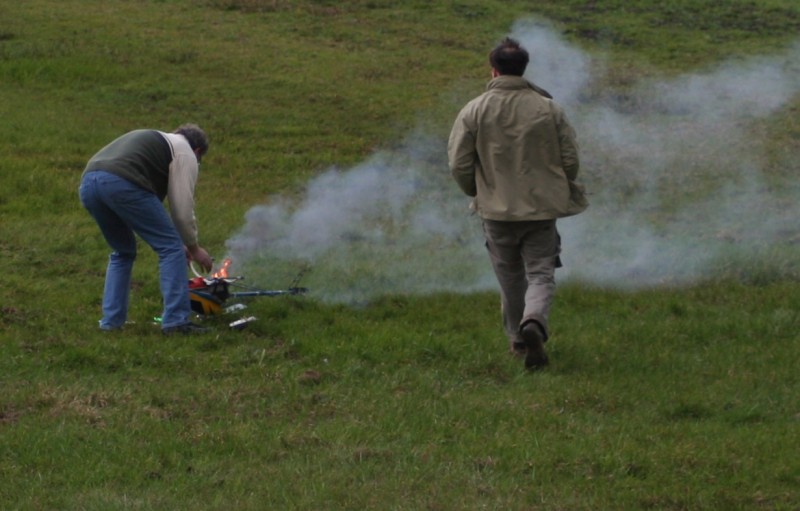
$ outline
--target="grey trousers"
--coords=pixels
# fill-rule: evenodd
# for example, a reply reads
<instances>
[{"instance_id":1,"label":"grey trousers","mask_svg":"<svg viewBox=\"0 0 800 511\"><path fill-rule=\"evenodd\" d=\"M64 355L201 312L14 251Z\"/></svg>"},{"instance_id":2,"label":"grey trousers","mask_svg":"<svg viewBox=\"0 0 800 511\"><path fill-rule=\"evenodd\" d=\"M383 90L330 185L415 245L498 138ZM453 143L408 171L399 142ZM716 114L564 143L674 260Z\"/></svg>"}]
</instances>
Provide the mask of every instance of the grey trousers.
<instances>
[{"instance_id":1,"label":"grey trousers","mask_svg":"<svg viewBox=\"0 0 800 511\"><path fill-rule=\"evenodd\" d=\"M501 290L501 306L504 329L510 343L522 342L519 331L522 325L531 320L538 322L544 331L545 339L549 336L548 317L555 290L555 269L560 266L560 237L557 230L555 220L510 222L483 220L483 227L487 249Z\"/></svg>"}]
</instances>

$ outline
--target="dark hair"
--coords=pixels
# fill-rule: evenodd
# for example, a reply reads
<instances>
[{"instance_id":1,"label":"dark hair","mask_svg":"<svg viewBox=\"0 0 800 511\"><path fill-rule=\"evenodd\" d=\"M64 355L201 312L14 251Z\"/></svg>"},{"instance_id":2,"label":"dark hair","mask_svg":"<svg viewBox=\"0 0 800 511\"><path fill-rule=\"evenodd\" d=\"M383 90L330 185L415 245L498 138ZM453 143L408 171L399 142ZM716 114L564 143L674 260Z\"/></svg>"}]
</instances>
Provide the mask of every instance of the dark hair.
<instances>
[{"instance_id":1,"label":"dark hair","mask_svg":"<svg viewBox=\"0 0 800 511\"><path fill-rule=\"evenodd\" d=\"M489 59L490 65L502 75L507 75L522 76L529 62L529 54L516 40L507 37L497 46L490 52Z\"/></svg>"},{"instance_id":2,"label":"dark hair","mask_svg":"<svg viewBox=\"0 0 800 511\"><path fill-rule=\"evenodd\" d=\"M200 156L204 155L208 150L209 145L208 138L205 132L198 126L196 124L188 123L180 126L173 132L182 135L186 138L193 150L200 149Z\"/></svg>"}]
</instances>

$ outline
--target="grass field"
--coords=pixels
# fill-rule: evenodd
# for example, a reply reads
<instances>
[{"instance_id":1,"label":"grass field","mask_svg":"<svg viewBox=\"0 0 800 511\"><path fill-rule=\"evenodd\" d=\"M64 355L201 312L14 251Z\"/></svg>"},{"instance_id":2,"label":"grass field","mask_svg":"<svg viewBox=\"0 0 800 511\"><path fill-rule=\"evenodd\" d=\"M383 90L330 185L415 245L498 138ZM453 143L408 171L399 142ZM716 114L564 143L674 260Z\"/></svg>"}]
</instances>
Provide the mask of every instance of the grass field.
<instances>
[{"instance_id":1,"label":"grass field","mask_svg":"<svg viewBox=\"0 0 800 511\"><path fill-rule=\"evenodd\" d=\"M800 510L800 237L797 175L800 5L792 0L555 1L234 0L30 0L0 3L0 464L0 510L355 510ZM552 314L551 367L529 374L507 352L500 325L499 304L477 225L447 174L444 146L455 113L488 81L486 55L495 42L511 32L536 45L533 64L577 125L592 208L563 224L565 268ZM183 122L198 122L212 138L197 190L201 242L217 259L230 255L251 286L284 287L304 267L308 297L250 299L245 314L259 318L242 332L227 329L228 317L207 318L212 334L183 338L163 337L153 319L161 310L155 256L142 244L135 270L130 317L126 330L108 336L97 329L107 248L76 196L83 164L97 149L126 130L143 127L171 130Z\"/></svg>"}]
</instances>

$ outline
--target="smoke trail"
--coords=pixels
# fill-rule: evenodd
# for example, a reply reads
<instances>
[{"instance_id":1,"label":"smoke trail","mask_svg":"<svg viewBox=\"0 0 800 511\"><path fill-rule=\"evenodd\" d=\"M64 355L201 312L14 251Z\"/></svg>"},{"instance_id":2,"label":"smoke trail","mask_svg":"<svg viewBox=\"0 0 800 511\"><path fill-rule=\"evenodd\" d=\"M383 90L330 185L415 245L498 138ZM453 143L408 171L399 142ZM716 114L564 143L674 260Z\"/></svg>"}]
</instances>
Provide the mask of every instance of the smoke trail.
<instances>
[{"instance_id":1,"label":"smoke trail","mask_svg":"<svg viewBox=\"0 0 800 511\"><path fill-rule=\"evenodd\" d=\"M797 277L800 264L795 246L800 239L797 220L800 209L800 189L786 178L799 168L792 156L796 149L772 147L767 133L773 116L792 101L800 90L799 44L783 54L724 63L714 69L669 80L641 82L623 99L579 103L576 96L564 98L581 138L584 181L594 193L588 213L561 222L562 235L566 241L564 257L566 268L561 276L605 286L624 287L688 283L704 277L725 276L757 278L756 273ZM548 86L545 75L541 85Z\"/></svg>"},{"instance_id":2,"label":"smoke trail","mask_svg":"<svg viewBox=\"0 0 800 511\"><path fill-rule=\"evenodd\" d=\"M303 280L316 297L329 301L362 302L386 294L420 294L438 291L466 292L490 287L494 280L487 274L477 218L469 215L465 200L453 185L447 171L446 142L420 133L412 133L398 149L379 153L350 170L330 169L310 182L302 198L294 201L276 196L269 204L254 207L247 213L245 227L226 244L236 266L245 265L247 274L262 280L267 277L289 279L293 273L308 267L312 270Z\"/></svg>"},{"instance_id":3,"label":"smoke trail","mask_svg":"<svg viewBox=\"0 0 800 511\"><path fill-rule=\"evenodd\" d=\"M763 122L784 108L800 90L799 45L781 55L724 64L713 70L662 81L641 82L623 98L591 94L594 63L589 56L564 41L554 30L533 22L516 23L511 33L533 52L527 77L551 92L566 110L580 137L584 182L592 193L590 209L581 215L560 221L566 266L559 277L605 286L636 286L687 282L742 262L740 258L765 258L765 248L800 240L796 225L800 206L799 191L771 178L772 169L784 164L784 176L797 169L796 151L785 149L782 156L769 156ZM479 220L467 212L468 199L459 192L447 172L446 141L420 132L410 134L396 150L381 152L352 169L332 168L310 182L301 198L276 197L248 211L244 228L226 243L235 264L260 281L286 279L305 266L312 268L306 283L320 299L350 302L367 300L383 294L416 294L441 291L465 292L496 287L483 246Z\"/></svg>"}]
</instances>

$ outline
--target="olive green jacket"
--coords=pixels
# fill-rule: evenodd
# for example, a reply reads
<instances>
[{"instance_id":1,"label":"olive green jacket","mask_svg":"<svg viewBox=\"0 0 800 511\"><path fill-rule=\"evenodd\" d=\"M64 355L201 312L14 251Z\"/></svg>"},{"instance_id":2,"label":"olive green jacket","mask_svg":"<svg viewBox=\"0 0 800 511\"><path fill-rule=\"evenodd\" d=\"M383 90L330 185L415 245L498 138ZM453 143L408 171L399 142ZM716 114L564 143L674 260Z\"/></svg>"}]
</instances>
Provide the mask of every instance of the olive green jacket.
<instances>
[{"instance_id":1,"label":"olive green jacket","mask_svg":"<svg viewBox=\"0 0 800 511\"><path fill-rule=\"evenodd\" d=\"M450 135L448 146L449 167L453 177L459 186L467 195L474 197L473 206L481 217L489 220L508 221L548 220L574 215L584 210L588 205L583 189L576 181L580 167L575 133L561 108L553 101L542 94L539 89L522 77L502 75L493 79L488 83L486 92L469 102L457 116Z\"/></svg>"}]
</instances>

